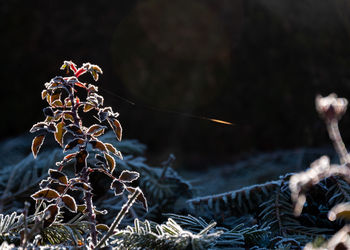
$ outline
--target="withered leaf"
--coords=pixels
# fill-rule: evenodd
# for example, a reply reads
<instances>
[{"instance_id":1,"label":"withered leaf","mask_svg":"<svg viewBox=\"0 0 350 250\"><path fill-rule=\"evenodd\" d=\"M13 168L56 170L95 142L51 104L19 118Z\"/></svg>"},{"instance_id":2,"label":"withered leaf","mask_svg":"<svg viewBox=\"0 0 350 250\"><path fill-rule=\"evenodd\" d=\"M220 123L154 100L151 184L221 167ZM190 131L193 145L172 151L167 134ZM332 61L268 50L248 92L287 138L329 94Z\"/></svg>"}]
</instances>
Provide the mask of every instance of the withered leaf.
<instances>
[{"instance_id":1,"label":"withered leaf","mask_svg":"<svg viewBox=\"0 0 350 250\"><path fill-rule=\"evenodd\" d=\"M52 182L54 183L51 183L47 186L51 189L53 189L57 191L58 193L63 194L66 188L66 185L63 185L57 182Z\"/></svg>"},{"instance_id":2,"label":"withered leaf","mask_svg":"<svg viewBox=\"0 0 350 250\"><path fill-rule=\"evenodd\" d=\"M95 124L91 126L90 126L87 132L87 133L91 134L95 136L99 136L103 134L105 129L107 128L105 126L97 125L99 124Z\"/></svg>"},{"instance_id":3,"label":"withered leaf","mask_svg":"<svg viewBox=\"0 0 350 250\"><path fill-rule=\"evenodd\" d=\"M84 142L84 140L82 139L76 138L78 139L74 139L72 140L65 146L64 151L66 151L72 149L78 145L78 144L82 145Z\"/></svg>"},{"instance_id":4,"label":"withered leaf","mask_svg":"<svg viewBox=\"0 0 350 250\"><path fill-rule=\"evenodd\" d=\"M78 153L73 153L66 155L64 158L65 161L69 161L73 159L76 155Z\"/></svg>"},{"instance_id":5,"label":"withered leaf","mask_svg":"<svg viewBox=\"0 0 350 250\"><path fill-rule=\"evenodd\" d=\"M116 149L113 145L109 143L105 143L105 145L109 152L113 153L115 155L122 160L123 158L121 152Z\"/></svg>"},{"instance_id":6,"label":"withered leaf","mask_svg":"<svg viewBox=\"0 0 350 250\"><path fill-rule=\"evenodd\" d=\"M95 105L88 104L84 104L83 108L83 112L88 112L96 107L93 106Z\"/></svg>"},{"instance_id":7,"label":"withered leaf","mask_svg":"<svg viewBox=\"0 0 350 250\"><path fill-rule=\"evenodd\" d=\"M66 126L65 127L66 130L74 135L82 135L83 133L79 126L78 126L74 124L70 124Z\"/></svg>"},{"instance_id":8,"label":"withered leaf","mask_svg":"<svg viewBox=\"0 0 350 250\"><path fill-rule=\"evenodd\" d=\"M121 195L124 192L125 188L129 188L127 187L123 183L116 179L111 183L111 184L110 188L114 190L115 196Z\"/></svg>"},{"instance_id":9,"label":"withered leaf","mask_svg":"<svg viewBox=\"0 0 350 250\"><path fill-rule=\"evenodd\" d=\"M41 134L43 135L39 135L34 138L32 142L32 146L31 147L34 158L36 158L39 151L43 143L45 138L45 134Z\"/></svg>"},{"instance_id":10,"label":"withered leaf","mask_svg":"<svg viewBox=\"0 0 350 250\"><path fill-rule=\"evenodd\" d=\"M63 106L63 104L61 100L59 99L58 99L51 103L51 106L54 107L58 108L58 107L62 108Z\"/></svg>"},{"instance_id":11,"label":"withered leaf","mask_svg":"<svg viewBox=\"0 0 350 250\"><path fill-rule=\"evenodd\" d=\"M97 140L90 140L89 142L95 150L96 149L97 149L103 152L107 152L107 149L105 145L100 141L96 139Z\"/></svg>"},{"instance_id":12,"label":"withered leaf","mask_svg":"<svg viewBox=\"0 0 350 250\"><path fill-rule=\"evenodd\" d=\"M116 136L119 141L121 141L122 137L122 128L120 122L116 119L108 119L108 121Z\"/></svg>"},{"instance_id":13,"label":"withered leaf","mask_svg":"<svg viewBox=\"0 0 350 250\"><path fill-rule=\"evenodd\" d=\"M49 172L49 176L53 179L58 181L59 183L64 184L68 184L68 179L66 175L62 172L57 170L51 169L49 169L48 174Z\"/></svg>"},{"instance_id":14,"label":"withered leaf","mask_svg":"<svg viewBox=\"0 0 350 250\"><path fill-rule=\"evenodd\" d=\"M63 114L63 118L66 120L70 120L68 121L74 122L74 119L72 114L66 112Z\"/></svg>"},{"instance_id":15,"label":"withered leaf","mask_svg":"<svg viewBox=\"0 0 350 250\"><path fill-rule=\"evenodd\" d=\"M54 134L55 140L59 143L62 148L63 146L63 138L66 131L64 128L65 124L63 121L61 122L59 122L56 126L57 130Z\"/></svg>"},{"instance_id":16,"label":"withered leaf","mask_svg":"<svg viewBox=\"0 0 350 250\"><path fill-rule=\"evenodd\" d=\"M71 187L72 190L86 191L90 191L92 190L90 186L88 184L80 182L76 183L74 183Z\"/></svg>"},{"instance_id":17,"label":"withered leaf","mask_svg":"<svg viewBox=\"0 0 350 250\"><path fill-rule=\"evenodd\" d=\"M148 209L147 199L145 197L142 191L140 189L140 193L137 198L136 201L141 202L145 210L147 211Z\"/></svg>"},{"instance_id":18,"label":"withered leaf","mask_svg":"<svg viewBox=\"0 0 350 250\"><path fill-rule=\"evenodd\" d=\"M87 166L87 162L88 152L85 150L83 150L78 153L77 153L76 157L75 170L75 174L76 174L80 173L85 166Z\"/></svg>"},{"instance_id":19,"label":"withered leaf","mask_svg":"<svg viewBox=\"0 0 350 250\"><path fill-rule=\"evenodd\" d=\"M41 96L43 100L45 99L48 93L49 92L45 89L41 92Z\"/></svg>"},{"instance_id":20,"label":"withered leaf","mask_svg":"<svg viewBox=\"0 0 350 250\"><path fill-rule=\"evenodd\" d=\"M140 174L138 172L126 170L123 170L118 179L123 182L129 183L137 179L138 179Z\"/></svg>"},{"instance_id":21,"label":"withered leaf","mask_svg":"<svg viewBox=\"0 0 350 250\"><path fill-rule=\"evenodd\" d=\"M109 227L107 225L103 224L98 224L97 226L96 224L96 229L100 231L108 231L109 229Z\"/></svg>"},{"instance_id":22,"label":"withered leaf","mask_svg":"<svg viewBox=\"0 0 350 250\"><path fill-rule=\"evenodd\" d=\"M104 156L106 160L108 168L109 168L111 174L112 174L115 168L116 163L115 162L114 158L108 154L104 153Z\"/></svg>"},{"instance_id":23,"label":"withered leaf","mask_svg":"<svg viewBox=\"0 0 350 250\"><path fill-rule=\"evenodd\" d=\"M77 206L75 200L72 196L65 194L67 195L65 195L61 198L62 200L63 205L64 203L64 207L65 207L72 212L76 213L77 211Z\"/></svg>"},{"instance_id":24,"label":"withered leaf","mask_svg":"<svg viewBox=\"0 0 350 250\"><path fill-rule=\"evenodd\" d=\"M44 214L45 214L44 219L44 228L48 227L49 226L54 222L59 211L58 205L52 204L45 209Z\"/></svg>"},{"instance_id":25,"label":"withered leaf","mask_svg":"<svg viewBox=\"0 0 350 250\"><path fill-rule=\"evenodd\" d=\"M45 122L41 122L34 124L30 130L31 134L32 133L42 130L46 130L46 128L48 124Z\"/></svg>"},{"instance_id":26,"label":"withered leaf","mask_svg":"<svg viewBox=\"0 0 350 250\"><path fill-rule=\"evenodd\" d=\"M59 193L58 192L54 190L49 188L45 188L45 189L40 190L32 195L31 196L33 199L38 200L42 199L47 201L51 201L58 198L59 197Z\"/></svg>"},{"instance_id":27,"label":"withered leaf","mask_svg":"<svg viewBox=\"0 0 350 250\"><path fill-rule=\"evenodd\" d=\"M50 105L55 101L59 99L60 99L61 95L61 93L55 93L57 94L47 95L48 101L48 102Z\"/></svg>"}]
</instances>

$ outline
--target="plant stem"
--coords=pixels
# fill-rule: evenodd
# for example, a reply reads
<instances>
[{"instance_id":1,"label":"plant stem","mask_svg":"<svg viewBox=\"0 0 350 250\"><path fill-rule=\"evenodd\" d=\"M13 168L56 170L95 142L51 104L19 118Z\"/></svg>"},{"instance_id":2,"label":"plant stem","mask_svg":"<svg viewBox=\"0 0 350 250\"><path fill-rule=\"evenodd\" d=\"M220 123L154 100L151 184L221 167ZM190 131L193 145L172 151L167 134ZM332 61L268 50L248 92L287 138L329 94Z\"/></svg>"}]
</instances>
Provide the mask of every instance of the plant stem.
<instances>
[{"instance_id":1,"label":"plant stem","mask_svg":"<svg viewBox=\"0 0 350 250\"><path fill-rule=\"evenodd\" d=\"M91 191L88 191L84 192L84 199L87 211L88 216L88 220L91 222L90 229L90 234L92 241L93 245L95 246L97 242L96 219L95 221L95 218L96 216L93 210L92 199L92 195ZM82 171L83 172L82 175L81 179L86 183L89 184L89 174L87 166L86 165Z\"/></svg>"},{"instance_id":2,"label":"plant stem","mask_svg":"<svg viewBox=\"0 0 350 250\"><path fill-rule=\"evenodd\" d=\"M339 157L340 161L341 164L350 163L350 158L344 143L341 136L338 125L338 120L333 119L333 120L326 122L328 133L330 138L333 143L335 149Z\"/></svg>"},{"instance_id":3,"label":"plant stem","mask_svg":"<svg viewBox=\"0 0 350 250\"><path fill-rule=\"evenodd\" d=\"M115 228L119 225L121 221L128 212L131 207L139 195L140 195L141 191L139 188L136 188L135 192L129 198L127 203L123 205L122 209L119 212L117 216L111 225L108 231L103 237L100 242L96 245L96 248L100 248L105 242L114 232Z\"/></svg>"}]
</instances>

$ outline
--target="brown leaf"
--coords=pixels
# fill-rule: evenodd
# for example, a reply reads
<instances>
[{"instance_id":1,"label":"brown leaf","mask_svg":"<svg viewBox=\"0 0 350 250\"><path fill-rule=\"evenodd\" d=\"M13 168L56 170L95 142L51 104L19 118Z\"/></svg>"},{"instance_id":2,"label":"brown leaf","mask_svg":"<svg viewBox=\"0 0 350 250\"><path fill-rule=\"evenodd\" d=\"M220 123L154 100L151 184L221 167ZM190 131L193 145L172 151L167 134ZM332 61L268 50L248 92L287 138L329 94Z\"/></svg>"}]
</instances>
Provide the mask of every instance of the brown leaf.
<instances>
[{"instance_id":1,"label":"brown leaf","mask_svg":"<svg viewBox=\"0 0 350 250\"><path fill-rule=\"evenodd\" d=\"M96 229L102 231L106 231L106 233L109 229L110 228L106 225L104 224L98 224L97 226L96 224Z\"/></svg>"},{"instance_id":2,"label":"brown leaf","mask_svg":"<svg viewBox=\"0 0 350 250\"><path fill-rule=\"evenodd\" d=\"M77 182L79 183L74 183L71 187L72 190L89 191L91 191L91 187L87 184L82 182Z\"/></svg>"},{"instance_id":3,"label":"brown leaf","mask_svg":"<svg viewBox=\"0 0 350 250\"><path fill-rule=\"evenodd\" d=\"M337 219L344 219L349 220L350 218L350 202L345 202L347 203L342 203L338 204L331 209L328 213L328 219L331 221L333 221Z\"/></svg>"},{"instance_id":4,"label":"brown leaf","mask_svg":"<svg viewBox=\"0 0 350 250\"><path fill-rule=\"evenodd\" d=\"M78 153L73 153L69 154L64 157L64 161L69 161L73 159L76 155Z\"/></svg>"},{"instance_id":5,"label":"brown leaf","mask_svg":"<svg viewBox=\"0 0 350 250\"><path fill-rule=\"evenodd\" d=\"M140 174L138 172L126 170L123 170L119 177L119 180L123 182L129 183L139 178Z\"/></svg>"},{"instance_id":6,"label":"brown leaf","mask_svg":"<svg viewBox=\"0 0 350 250\"><path fill-rule=\"evenodd\" d=\"M81 139L77 138L79 139L74 139L72 140L65 146L64 151L66 151L72 149L78 145L79 144L81 145L85 142L83 141L85 140Z\"/></svg>"},{"instance_id":7,"label":"brown leaf","mask_svg":"<svg viewBox=\"0 0 350 250\"><path fill-rule=\"evenodd\" d=\"M103 134L106 127L105 126L97 125L99 124L95 124L91 126L90 126L87 132L87 133L92 134L95 136L99 136Z\"/></svg>"},{"instance_id":8,"label":"brown leaf","mask_svg":"<svg viewBox=\"0 0 350 250\"><path fill-rule=\"evenodd\" d=\"M44 214L45 214L44 219L44 228L48 227L49 226L54 222L59 211L58 205L52 204L45 209Z\"/></svg>"},{"instance_id":9,"label":"brown leaf","mask_svg":"<svg viewBox=\"0 0 350 250\"><path fill-rule=\"evenodd\" d=\"M66 120L70 120L68 121L74 122L74 120L73 115L72 115L68 113L64 113L63 116L63 118Z\"/></svg>"},{"instance_id":10,"label":"brown leaf","mask_svg":"<svg viewBox=\"0 0 350 250\"><path fill-rule=\"evenodd\" d=\"M59 99L60 99L61 95L61 93L57 93L57 94L50 95L46 95L49 97L49 103L51 106L53 102Z\"/></svg>"},{"instance_id":11,"label":"brown leaf","mask_svg":"<svg viewBox=\"0 0 350 250\"><path fill-rule=\"evenodd\" d=\"M113 145L109 143L105 143L105 145L108 150L109 151L115 155L122 160L123 158L121 152L116 149Z\"/></svg>"},{"instance_id":12,"label":"brown leaf","mask_svg":"<svg viewBox=\"0 0 350 250\"><path fill-rule=\"evenodd\" d=\"M37 200L43 199L44 200L51 201L59 197L59 193L52 189L46 188L37 192L30 196L34 199Z\"/></svg>"},{"instance_id":13,"label":"brown leaf","mask_svg":"<svg viewBox=\"0 0 350 250\"><path fill-rule=\"evenodd\" d=\"M93 109L95 108L94 105L89 104L85 104L83 107L83 112L88 112Z\"/></svg>"},{"instance_id":14,"label":"brown leaf","mask_svg":"<svg viewBox=\"0 0 350 250\"><path fill-rule=\"evenodd\" d=\"M76 157L75 170L75 174L76 174L80 173L85 166L87 166L87 162L88 152L85 150L83 150L78 153L77 153Z\"/></svg>"},{"instance_id":15,"label":"brown leaf","mask_svg":"<svg viewBox=\"0 0 350 250\"><path fill-rule=\"evenodd\" d=\"M32 146L31 147L34 158L36 158L39 151L43 143L45 138L45 134L41 134L43 135L39 135L34 138L32 142Z\"/></svg>"},{"instance_id":16,"label":"brown leaf","mask_svg":"<svg viewBox=\"0 0 350 250\"><path fill-rule=\"evenodd\" d=\"M41 92L41 96L43 100L45 99L48 93L49 92L45 89Z\"/></svg>"},{"instance_id":17,"label":"brown leaf","mask_svg":"<svg viewBox=\"0 0 350 250\"><path fill-rule=\"evenodd\" d=\"M63 121L61 122L59 122L56 126L57 130L54 134L55 140L59 143L62 148L63 146L63 138L66 131L64 128L65 124Z\"/></svg>"},{"instance_id":18,"label":"brown leaf","mask_svg":"<svg viewBox=\"0 0 350 250\"><path fill-rule=\"evenodd\" d=\"M66 130L74 135L82 135L83 133L79 126L78 126L74 124L70 124L66 126L65 127Z\"/></svg>"},{"instance_id":19,"label":"brown leaf","mask_svg":"<svg viewBox=\"0 0 350 250\"><path fill-rule=\"evenodd\" d=\"M96 149L97 149L103 152L107 152L107 148L106 148L105 144L98 140L90 140L89 142L95 150Z\"/></svg>"},{"instance_id":20,"label":"brown leaf","mask_svg":"<svg viewBox=\"0 0 350 250\"><path fill-rule=\"evenodd\" d=\"M59 183L64 184L68 184L68 179L66 175L62 172L57 170L51 169L49 169L48 174L49 172L49 176L53 179L58 181Z\"/></svg>"},{"instance_id":21,"label":"brown leaf","mask_svg":"<svg viewBox=\"0 0 350 250\"><path fill-rule=\"evenodd\" d=\"M111 183L111 184L110 188L114 190L115 196L121 195L124 192L125 188L129 188L127 187L123 184L123 183L116 179Z\"/></svg>"},{"instance_id":22,"label":"brown leaf","mask_svg":"<svg viewBox=\"0 0 350 250\"><path fill-rule=\"evenodd\" d=\"M121 141L122 137L122 128L120 122L116 119L108 119L108 121L114 132L118 140Z\"/></svg>"},{"instance_id":23,"label":"brown leaf","mask_svg":"<svg viewBox=\"0 0 350 250\"><path fill-rule=\"evenodd\" d=\"M64 195L62 198L62 203L63 201L64 207L65 207L72 212L76 213L77 211L77 206L75 200L72 196L68 195Z\"/></svg>"},{"instance_id":24,"label":"brown leaf","mask_svg":"<svg viewBox=\"0 0 350 250\"><path fill-rule=\"evenodd\" d=\"M59 183L55 182L51 183L47 186L51 189L53 189L57 191L58 193L63 194L66 188L66 185L63 185Z\"/></svg>"},{"instance_id":25,"label":"brown leaf","mask_svg":"<svg viewBox=\"0 0 350 250\"><path fill-rule=\"evenodd\" d=\"M142 191L140 190L141 191L136 200L136 201L141 202L145 210L147 211L148 209L147 199L145 197Z\"/></svg>"},{"instance_id":26,"label":"brown leaf","mask_svg":"<svg viewBox=\"0 0 350 250\"><path fill-rule=\"evenodd\" d=\"M107 164L111 174L112 174L115 168L115 164L116 166L114 158L108 154L104 153L104 156L107 162Z\"/></svg>"}]
</instances>

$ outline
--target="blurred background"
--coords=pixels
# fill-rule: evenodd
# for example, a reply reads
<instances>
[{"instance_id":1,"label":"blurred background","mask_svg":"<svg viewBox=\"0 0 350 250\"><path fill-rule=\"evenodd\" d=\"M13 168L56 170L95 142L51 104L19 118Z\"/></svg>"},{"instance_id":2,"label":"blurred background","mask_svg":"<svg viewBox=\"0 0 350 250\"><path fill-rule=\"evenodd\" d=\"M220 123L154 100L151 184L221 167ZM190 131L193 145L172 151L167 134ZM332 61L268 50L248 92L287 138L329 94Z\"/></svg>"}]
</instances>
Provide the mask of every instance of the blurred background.
<instances>
[{"instance_id":1,"label":"blurred background","mask_svg":"<svg viewBox=\"0 0 350 250\"><path fill-rule=\"evenodd\" d=\"M314 101L316 94L327 95L333 91L342 97L350 98L350 0L215 0L183 0L169 1L159 0L69 1L26 1L12 0L0 2L1 54L1 140L27 133L33 123L43 120L42 108L46 107L40 96L43 84L55 76L65 73L58 70L64 60L71 60L79 65L87 61L99 65L104 72L97 84L107 104L120 113L120 120L124 129L124 138L137 139L149 146L147 154L150 161L157 162L164 161L171 152L178 158L174 167L181 168L203 169L213 164L233 161L246 154L304 147L317 147L330 144L325 127L315 112ZM350 142L349 115L344 117L340 125L345 142ZM190 117L186 114L229 121L235 125L230 126Z\"/></svg>"}]
</instances>

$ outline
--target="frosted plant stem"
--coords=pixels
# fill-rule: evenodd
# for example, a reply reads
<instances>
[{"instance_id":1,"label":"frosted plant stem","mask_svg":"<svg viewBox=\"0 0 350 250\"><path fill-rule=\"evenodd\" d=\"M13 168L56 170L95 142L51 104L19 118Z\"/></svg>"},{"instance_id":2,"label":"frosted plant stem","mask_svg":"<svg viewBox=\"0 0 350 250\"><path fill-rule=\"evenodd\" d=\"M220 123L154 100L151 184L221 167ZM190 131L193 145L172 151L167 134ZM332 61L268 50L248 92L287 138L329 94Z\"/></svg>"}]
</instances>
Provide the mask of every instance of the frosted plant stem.
<instances>
[{"instance_id":1,"label":"frosted plant stem","mask_svg":"<svg viewBox=\"0 0 350 250\"><path fill-rule=\"evenodd\" d=\"M333 143L335 149L339 157L340 161L341 164L350 163L350 158L344 143L341 136L338 125L338 121L334 119L326 123L329 136Z\"/></svg>"},{"instance_id":2,"label":"frosted plant stem","mask_svg":"<svg viewBox=\"0 0 350 250\"><path fill-rule=\"evenodd\" d=\"M140 195L141 191L139 188L137 188L130 198L129 196L128 202L125 204L124 204L122 208L113 222L110 227L108 231L101 240L96 246L96 249L100 248L105 242L114 232L115 228L119 225L121 221L128 212L131 207L139 195Z\"/></svg>"}]
</instances>

